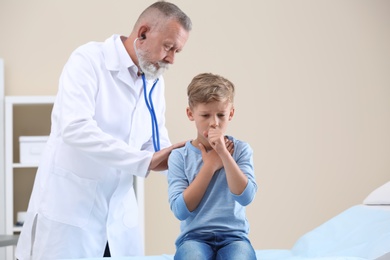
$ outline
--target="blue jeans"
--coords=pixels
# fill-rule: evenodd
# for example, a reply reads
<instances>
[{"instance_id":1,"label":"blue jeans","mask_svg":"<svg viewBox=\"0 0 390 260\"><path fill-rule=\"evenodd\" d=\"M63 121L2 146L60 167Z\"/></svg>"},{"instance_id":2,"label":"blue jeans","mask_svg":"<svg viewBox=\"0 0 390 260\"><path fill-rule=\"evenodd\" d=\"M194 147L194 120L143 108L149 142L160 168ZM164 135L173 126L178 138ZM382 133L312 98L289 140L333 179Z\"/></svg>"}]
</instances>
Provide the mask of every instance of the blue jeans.
<instances>
[{"instance_id":1,"label":"blue jeans","mask_svg":"<svg viewBox=\"0 0 390 260\"><path fill-rule=\"evenodd\" d=\"M229 259L234 260L252 260L256 259L256 254L248 238L240 234L234 234L223 232L218 232L214 233L189 233L176 243L177 249L174 258L176 260L225 260Z\"/></svg>"}]
</instances>

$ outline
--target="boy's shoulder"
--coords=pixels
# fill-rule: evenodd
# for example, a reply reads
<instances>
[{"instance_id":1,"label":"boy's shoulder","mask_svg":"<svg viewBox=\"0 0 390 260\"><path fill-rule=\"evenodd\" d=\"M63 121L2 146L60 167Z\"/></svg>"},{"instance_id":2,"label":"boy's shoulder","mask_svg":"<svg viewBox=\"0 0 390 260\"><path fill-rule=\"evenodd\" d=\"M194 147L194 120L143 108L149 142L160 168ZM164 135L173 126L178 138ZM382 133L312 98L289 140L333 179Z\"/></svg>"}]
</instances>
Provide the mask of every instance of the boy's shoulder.
<instances>
[{"instance_id":1,"label":"boy's shoulder","mask_svg":"<svg viewBox=\"0 0 390 260\"><path fill-rule=\"evenodd\" d=\"M189 148L190 150L192 145L191 142L192 141L187 141L184 146L177 148L174 149L174 151L173 149L171 153L177 153L181 154L186 153L186 152Z\"/></svg>"},{"instance_id":2,"label":"boy's shoulder","mask_svg":"<svg viewBox=\"0 0 390 260\"><path fill-rule=\"evenodd\" d=\"M237 146L235 145L240 146L250 146L248 142L241 140L229 135L226 135L226 136L229 140L233 141L234 145Z\"/></svg>"}]
</instances>

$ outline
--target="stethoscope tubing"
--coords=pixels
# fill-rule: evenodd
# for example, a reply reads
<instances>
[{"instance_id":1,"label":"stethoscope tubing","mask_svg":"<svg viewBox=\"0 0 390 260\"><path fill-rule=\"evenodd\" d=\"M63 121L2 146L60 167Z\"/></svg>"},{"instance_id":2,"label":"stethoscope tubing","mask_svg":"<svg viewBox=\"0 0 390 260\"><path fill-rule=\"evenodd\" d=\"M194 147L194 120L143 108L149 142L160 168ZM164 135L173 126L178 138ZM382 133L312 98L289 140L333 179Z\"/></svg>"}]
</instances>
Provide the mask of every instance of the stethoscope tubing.
<instances>
[{"instance_id":1,"label":"stethoscope tubing","mask_svg":"<svg viewBox=\"0 0 390 260\"><path fill-rule=\"evenodd\" d=\"M152 93L158 81L158 77L155 81L149 93L149 95L147 95L146 82L145 76L146 75L142 74L144 93L144 99L151 116L152 130L153 143L154 149L156 152L160 150L160 146L159 131L157 119L154 108L152 98Z\"/></svg>"}]
</instances>

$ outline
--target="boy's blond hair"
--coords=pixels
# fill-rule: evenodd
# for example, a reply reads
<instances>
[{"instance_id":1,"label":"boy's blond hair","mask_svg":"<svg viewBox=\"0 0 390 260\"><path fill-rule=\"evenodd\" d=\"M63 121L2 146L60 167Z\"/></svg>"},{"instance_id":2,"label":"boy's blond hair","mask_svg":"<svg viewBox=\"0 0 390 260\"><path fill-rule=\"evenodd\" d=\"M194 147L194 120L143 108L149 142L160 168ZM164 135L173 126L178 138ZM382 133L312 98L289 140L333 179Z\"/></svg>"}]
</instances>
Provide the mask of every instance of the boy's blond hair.
<instances>
[{"instance_id":1,"label":"boy's blond hair","mask_svg":"<svg viewBox=\"0 0 390 260\"><path fill-rule=\"evenodd\" d=\"M187 88L188 103L191 109L192 108L199 104L212 102L214 101L223 102L227 101L233 104L234 99L235 89L234 84L230 81L222 76L210 73L201 73L194 77L191 82Z\"/></svg>"}]
</instances>

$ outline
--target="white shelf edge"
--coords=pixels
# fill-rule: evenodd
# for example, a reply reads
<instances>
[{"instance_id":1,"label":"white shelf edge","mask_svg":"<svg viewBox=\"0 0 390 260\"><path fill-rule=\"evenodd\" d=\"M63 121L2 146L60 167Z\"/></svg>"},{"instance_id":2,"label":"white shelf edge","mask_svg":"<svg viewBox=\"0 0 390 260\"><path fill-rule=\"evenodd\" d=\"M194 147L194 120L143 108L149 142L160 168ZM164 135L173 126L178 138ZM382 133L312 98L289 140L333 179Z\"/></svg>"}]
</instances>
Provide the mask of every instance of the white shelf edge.
<instances>
[{"instance_id":1,"label":"white shelf edge","mask_svg":"<svg viewBox=\"0 0 390 260\"><path fill-rule=\"evenodd\" d=\"M37 168L39 164L37 163L13 163L12 166L14 168Z\"/></svg>"},{"instance_id":2,"label":"white shelf edge","mask_svg":"<svg viewBox=\"0 0 390 260\"><path fill-rule=\"evenodd\" d=\"M15 232L21 232L22 230L22 226L18 226L14 225L13 230Z\"/></svg>"},{"instance_id":3,"label":"white shelf edge","mask_svg":"<svg viewBox=\"0 0 390 260\"><path fill-rule=\"evenodd\" d=\"M5 96L5 103L8 103L20 105L27 105L40 104L38 105L45 104L53 104L55 100L55 96Z\"/></svg>"}]
</instances>

